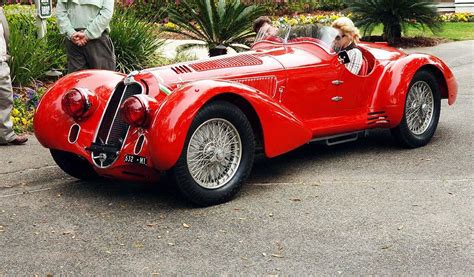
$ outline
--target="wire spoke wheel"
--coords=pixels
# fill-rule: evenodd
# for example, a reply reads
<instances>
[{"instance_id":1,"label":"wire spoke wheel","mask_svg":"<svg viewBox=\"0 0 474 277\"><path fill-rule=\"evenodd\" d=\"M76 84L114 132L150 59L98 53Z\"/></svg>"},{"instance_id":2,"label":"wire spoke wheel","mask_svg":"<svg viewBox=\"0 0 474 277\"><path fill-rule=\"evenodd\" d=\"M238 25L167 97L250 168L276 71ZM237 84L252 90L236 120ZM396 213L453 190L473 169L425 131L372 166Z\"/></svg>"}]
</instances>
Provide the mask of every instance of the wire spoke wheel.
<instances>
[{"instance_id":1,"label":"wire spoke wheel","mask_svg":"<svg viewBox=\"0 0 474 277\"><path fill-rule=\"evenodd\" d=\"M432 90L430 86L424 81L417 81L411 88L408 94L407 99L405 113L407 125L409 129L412 133L416 135L420 135L424 133L428 128L433 118L434 110L434 98Z\"/></svg>"},{"instance_id":2,"label":"wire spoke wheel","mask_svg":"<svg viewBox=\"0 0 474 277\"><path fill-rule=\"evenodd\" d=\"M415 148L424 146L431 140L437 128L439 120L441 108L441 95L440 86L436 77L433 73L424 70L420 70L413 77L406 95L403 117L399 125L391 129L393 135L400 145L407 148Z\"/></svg>"},{"instance_id":3,"label":"wire spoke wheel","mask_svg":"<svg viewBox=\"0 0 474 277\"><path fill-rule=\"evenodd\" d=\"M242 157L242 142L239 133L232 123L222 118L213 118L202 123L194 132L191 137L187 151L187 165L190 173L195 182L205 189L217 189L225 185L233 178L239 167Z\"/></svg>"}]
</instances>

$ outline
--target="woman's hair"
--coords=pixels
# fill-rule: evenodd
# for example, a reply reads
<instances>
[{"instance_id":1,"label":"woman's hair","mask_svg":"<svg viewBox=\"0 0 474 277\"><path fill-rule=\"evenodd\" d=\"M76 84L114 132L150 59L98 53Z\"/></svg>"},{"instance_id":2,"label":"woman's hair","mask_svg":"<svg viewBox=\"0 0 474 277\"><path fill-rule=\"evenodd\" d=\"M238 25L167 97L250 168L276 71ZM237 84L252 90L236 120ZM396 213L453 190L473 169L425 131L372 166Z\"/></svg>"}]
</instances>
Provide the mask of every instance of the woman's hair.
<instances>
[{"instance_id":1,"label":"woman's hair","mask_svg":"<svg viewBox=\"0 0 474 277\"><path fill-rule=\"evenodd\" d=\"M333 22L331 26L334 28L340 29L344 34L349 35L352 37L353 41L357 43L360 42L360 34L359 30L354 24L351 19L350 19L346 17L341 17L339 18Z\"/></svg>"},{"instance_id":2,"label":"woman's hair","mask_svg":"<svg viewBox=\"0 0 474 277\"><path fill-rule=\"evenodd\" d=\"M266 23L270 25L272 25L272 22L270 18L266 16L261 16L255 20L253 24L253 31L256 33L258 33L261 27Z\"/></svg>"}]
</instances>

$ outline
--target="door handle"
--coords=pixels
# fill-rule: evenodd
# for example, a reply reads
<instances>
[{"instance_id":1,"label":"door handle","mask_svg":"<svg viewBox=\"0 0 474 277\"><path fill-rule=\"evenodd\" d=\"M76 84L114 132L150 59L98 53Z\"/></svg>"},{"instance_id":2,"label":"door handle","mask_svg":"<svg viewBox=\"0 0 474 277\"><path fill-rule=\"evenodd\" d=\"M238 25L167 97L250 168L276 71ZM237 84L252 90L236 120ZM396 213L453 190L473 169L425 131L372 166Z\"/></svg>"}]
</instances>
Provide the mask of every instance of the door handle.
<instances>
[{"instance_id":1,"label":"door handle","mask_svg":"<svg viewBox=\"0 0 474 277\"><path fill-rule=\"evenodd\" d=\"M340 80L333 80L332 83L334 85L340 85L344 83L344 81Z\"/></svg>"},{"instance_id":2,"label":"door handle","mask_svg":"<svg viewBox=\"0 0 474 277\"><path fill-rule=\"evenodd\" d=\"M343 97L339 96L334 96L336 97L332 97L331 100L335 102L339 102L342 101Z\"/></svg>"}]
</instances>

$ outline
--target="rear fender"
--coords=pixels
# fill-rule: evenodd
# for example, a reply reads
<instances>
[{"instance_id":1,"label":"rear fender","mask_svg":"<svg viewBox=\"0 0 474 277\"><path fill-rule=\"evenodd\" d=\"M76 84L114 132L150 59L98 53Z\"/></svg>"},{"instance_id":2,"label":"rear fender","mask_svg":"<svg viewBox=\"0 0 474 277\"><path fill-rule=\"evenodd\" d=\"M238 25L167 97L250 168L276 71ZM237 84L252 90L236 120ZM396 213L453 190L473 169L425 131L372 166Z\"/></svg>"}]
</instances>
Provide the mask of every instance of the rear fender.
<instances>
[{"instance_id":1,"label":"rear fender","mask_svg":"<svg viewBox=\"0 0 474 277\"><path fill-rule=\"evenodd\" d=\"M38 106L34 119L34 127L35 135L40 143L47 148L61 150L75 153L89 159L89 153L84 150L85 147L90 145L108 100L117 83L123 79L125 75L114 72L102 70L86 70L67 75L56 82L43 96ZM96 111L87 118L77 122L72 118L63 112L61 105L62 95L73 88L85 88L95 93L98 97L98 106ZM69 143L68 138L69 131L71 126L76 123L80 126L80 133L76 143Z\"/></svg>"},{"instance_id":2,"label":"rear fender","mask_svg":"<svg viewBox=\"0 0 474 277\"><path fill-rule=\"evenodd\" d=\"M401 121L403 115L406 96L411 82L415 74L420 70L426 70L430 72L434 75L440 86L442 98L447 99L450 105L454 104L457 94L458 85L453 74L446 64L439 59L430 55L420 54L412 54L395 61L386 66L385 70L375 87L375 92L371 101L370 107L371 111L385 111L391 123L392 127L397 126Z\"/></svg>"},{"instance_id":3,"label":"rear fender","mask_svg":"<svg viewBox=\"0 0 474 277\"><path fill-rule=\"evenodd\" d=\"M191 123L199 110L216 96L224 94L235 94L246 100L256 112L262 128L264 149L266 156L273 157L289 151L302 145L311 139L311 131L298 119L291 113L282 107L266 94L242 84L224 81L206 80L187 84L171 94L161 106L151 126L152 130L150 140L150 144L153 162L159 170L167 170L174 166L181 154Z\"/></svg>"}]
</instances>

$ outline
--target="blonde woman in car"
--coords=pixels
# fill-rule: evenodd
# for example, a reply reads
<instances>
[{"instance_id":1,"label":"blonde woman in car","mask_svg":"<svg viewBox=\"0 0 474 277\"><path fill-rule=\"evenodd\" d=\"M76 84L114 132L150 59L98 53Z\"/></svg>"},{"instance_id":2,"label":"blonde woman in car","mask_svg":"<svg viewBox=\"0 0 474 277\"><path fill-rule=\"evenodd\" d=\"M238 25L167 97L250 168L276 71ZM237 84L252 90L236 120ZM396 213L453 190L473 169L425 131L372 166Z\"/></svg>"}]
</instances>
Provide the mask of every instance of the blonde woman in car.
<instances>
[{"instance_id":1,"label":"blonde woman in car","mask_svg":"<svg viewBox=\"0 0 474 277\"><path fill-rule=\"evenodd\" d=\"M333 43L333 47L336 52L346 51L349 57L350 62L345 65L348 70L354 74L359 74L363 63L363 56L361 51L357 48L357 44L360 42L360 33L358 29L354 24L351 19L345 17L341 17L332 23L332 27L336 29L339 33L335 38Z\"/></svg>"}]
</instances>

